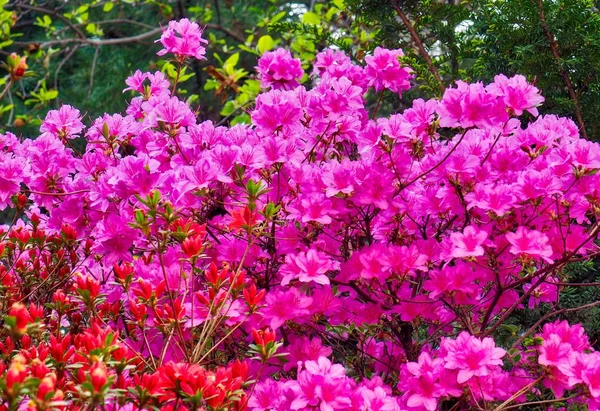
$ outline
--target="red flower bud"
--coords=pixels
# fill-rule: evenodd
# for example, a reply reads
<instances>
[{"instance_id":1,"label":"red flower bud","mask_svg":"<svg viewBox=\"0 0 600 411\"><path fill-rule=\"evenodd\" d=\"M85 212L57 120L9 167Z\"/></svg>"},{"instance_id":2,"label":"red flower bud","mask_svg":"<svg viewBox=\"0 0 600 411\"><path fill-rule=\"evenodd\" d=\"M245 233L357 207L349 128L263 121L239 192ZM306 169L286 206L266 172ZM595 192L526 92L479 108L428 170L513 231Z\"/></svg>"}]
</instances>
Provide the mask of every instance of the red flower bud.
<instances>
[{"instance_id":1,"label":"red flower bud","mask_svg":"<svg viewBox=\"0 0 600 411\"><path fill-rule=\"evenodd\" d=\"M246 287L243 291L243 295L247 305L252 311L255 310L264 297L266 292L263 290L258 291L254 282L250 287Z\"/></svg>"},{"instance_id":2,"label":"red flower bud","mask_svg":"<svg viewBox=\"0 0 600 411\"><path fill-rule=\"evenodd\" d=\"M252 334L254 341L257 345L261 347L265 347L269 343L275 341L275 332L268 328L264 330L257 330L253 328L252 330Z\"/></svg>"},{"instance_id":3,"label":"red flower bud","mask_svg":"<svg viewBox=\"0 0 600 411\"><path fill-rule=\"evenodd\" d=\"M117 264L113 266L115 277L121 284L128 285L130 282L134 272L134 268L132 264L126 263L121 265Z\"/></svg>"},{"instance_id":4,"label":"red flower bud","mask_svg":"<svg viewBox=\"0 0 600 411\"><path fill-rule=\"evenodd\" d=\"M188 258L196 257L201 254L204 248L204 237L199 235L195 235L187 238L183 241L181 245L183 251Z\"/></svg>"},{"instance_id":5,"label":"red flower bud","mask_svg":"<svg viewBox=\"0 0 600 411\"><path fill-rule=\"evenodd\" d=\"M56 384L56 374L52 373L44 377L40 383L37 394L37 398L43 401L47 396L55 390Z\"/></svg>"},{"instance_id":6,"label":"red flower bud","mask_svg":"<svg viewBox=\"0 0 600 411\"><path fill-rule=\"evenodd\" d=\"M11 53L7 59L8 72L9 71L12 80L20 80L25 74L28 67L26 63L26 57L19 56L15 53Z\"/></svg>"},{"instance_id":7,"label":"red flower bud","mask_svg":"<svg viewBox=\"0 0 600 411\"><path fill-rule=\"evenodd\" d=\"M107 383L108 379L108 373L106 365L100 362L95 362L90 369L89 372L90 379L95 392L97 393L102 391L102 387Z\"/></svg>"},{"instance_id":8,"label":"red flower bud","mask_svg":"<svg viewBox=\"0 0 600 411\"><path fill-rule=\"evenodd\" d=\"M73 241L77 239L77 234L74 228L68 224L64 223L63 223L61 228L64 238L68 241Z\"/></svg>"},{"instance_id":9,"label":"red flower bud","mask_svg":"<svg viewBox=\"0 0 600 411\"><path fill-rule=\"evenodd\" d=\"M9 312L9 317L14 318L14 331L19 335L25 334L27 330L27 326L32 320L28 310L23 303L14 303L11 308Z\"/></svg>"},{"instance_id":10,"label":"red flower bud","mask_svg":"<svg viewBox=\"0 0 600 411\"><path fill-rule=\"evenodd\" d=\"M6 386L11 393L15 384L19 384L24 381L28 374L28 369L26 365L26 360L22 355L18 354L13 359L6 375Z\"/></svg>"}]
</instances>

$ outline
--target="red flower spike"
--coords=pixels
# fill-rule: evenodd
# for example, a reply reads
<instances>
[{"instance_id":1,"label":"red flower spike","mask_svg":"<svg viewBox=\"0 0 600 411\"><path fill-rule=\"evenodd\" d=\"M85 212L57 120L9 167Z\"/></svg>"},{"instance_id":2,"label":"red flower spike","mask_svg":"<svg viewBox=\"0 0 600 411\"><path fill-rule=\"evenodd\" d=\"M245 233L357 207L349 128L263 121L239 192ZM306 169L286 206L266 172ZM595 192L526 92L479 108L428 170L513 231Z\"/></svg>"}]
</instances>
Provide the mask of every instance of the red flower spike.
<instances>
[{"instance_id":1,"label":"red flower spike","mask_svg":"<svg viewBox=\"0 0 600 411\"><path fill-rule=\"evenodd\" d=\"M29 308L29 312L33 322L35 322L43 320L44 316L44 308L41 306L37 306L34 304L30 304Z\"/></svg>"},{"instance_id":2,"label":"red flower spike","mask_svg":"<svg viewBox=\"0 0 600 411\"><path fill-rule=\"evenodd\" d=\"M128 285L131 281L131 279L134 273L134 268L132 264L128 263L120 264L114 264L113 267L115 278L122 284Z\"/></svg>"},{"instance_id":3,"label":"red flower spike","mask_svg":"<svg viewBox=\"0 0 600 411\"><path fill-rule=\"evenodd\" d=\"M129 309L133 316L133 317L137 323L141 326L143 325L147 316L147 306L144 304L138 304L134 301L133 300L129 300Z\"/></svg>"},{"instance_id":4,"label":"red flower spike","mask_svg":"<svg viewBox=\"0 0 600 411\"><path fill-rule=\"evenodd\" d=\"M250 210L251 209L247 206L243 208L231 211L232 222L228 225L230 229L235 230L242 229L248 231L248 232L252 230L256 224L258 220L258 214Z\"/></svg>"},{"instance_id":5,"label":"red flower spike","mask_svg":"<svg viewBox=\"0 0 600 411\"><path fill-rule=\"evenodd\" d=\"M67 241L75 241L77 238L77 233L73 227L68 224L64 223L63 224L61 228L62 234Z\"/></svg>"},{"instance_id":6,"label":"red flower spike","mask_svg":"<svg viewBox=\"0 0 600 411\"><path fill-rule=\"evenodd\" d=\"M3 355L7 356L9 354L15 349L15 345L12 338L9 336L5 339L4 343L0 341L0 351Z\"/></svg>"},{"instance_id":7,"label":"red flower spike","mask_svg":"<svg viewBox=\"0 0 600 411\"><path fill-rule=\"evenodd\" d=\"M27 309L24 304L20 303L14 303L9 311L8 317L14 319L13 321L14 323L12 331L13 331L18 335L22 335L26 333L28 324L32 321L31 317Z\"/></svg>"},{"instance_id":8,"label":"red flower spike","mask_svg":"<svg viewBox=\"0 0 600 411\"><path fill-rule=\"evenodd\" d=\"M28 375L29 371L26 365L25 358L19 354L14 357L8 370L6 374L6 386L9 392L9 394L13 392L14 385L22 383Z\"/></svg>"},{"instance_id":9,"label":"red flower spike","mask_svg":"<svg viewBox=\"0 0 600 411\"><path fill-rule=\"evenodd\" d=\"M269 343L275 341L275 332L267 328L264 330L257 330L253 328L252 330L252 334L254 341L258 346L265 347Z\"/></svg>"},{"instance_id":10,"label":"red flower spike","mask_svg":"<svg viewBox=\"0 0 600 411\"><path fill-rule=\"evenodd\" d=\"M18 193L17 196L17 205L18 209L22 210L23 209L26 207L28 199L26 195L22 193Z\"/></svg>"},{"instance_id":11,"label":"red flower spike","mask_svg":"<svg viewBox=\"0 0 600 411\"><path fill-rule=\"evenodd\" d=\"M42 379L38 388L37 395L37 399L44 401L47 395L55 391L56 387L56 374L50 373Z\"/></svg>"},{"instance_id":12,"label":"red flower spike","mask_svg":"<svg viewBox=\"0 0 600 411\"><path fill-rule=\"evenodd\" d=\"M252 334L255 344L250 346L252 352L256 353L260 358L263 362L269 359L274 356L277 350L282 344L275 341L276 336L275 332L269 328L267 328L264 330L257 330L253 328L252 330Z\"/></svg>"},{"instance_id":13,"label":"red flower spike","mask_svg":"<svg viewBox=\"0 0 600 411\"><path fill-rule=\"evenodd\" d=\"M246 303L250 309L252 311L256 310L257 307L263 299L266 293L265 289L258 291L256 286L253 282L249 287L244 288L243 293L244 298Z\"/></svg>"},{"instance_id":14,"label":"red flower spike","mask_svg":"<svg viewBox=\"0 0 600 411\"><path fill-rule=\"evenodd\" d=\"M245 361L236 360L231 364L230 365L232 376L234 378L238 378L242 380L243 381L245 381L248 377L249 366L247 362Z\"/></svg>"},{"instance_id":15,"label":"red flower spike","mask_svg":"<svg viewBox=\"0 0 600 411\"><path fill-rule=\"evenodd\" d=\"M108 379L108 371L106 365L100 362L95 362L90 368L89 373L89 377L93 387L96 393L98 393L102 391L103 386L107 383Z\"/></svg>"},{"instance_id":16,"label":"red flower spike","mask_svg":"<svg viewBox=\"0 0 600 411\"><path fill-rule=\"evenodd\" d=\"M76 287L79 292L85 291L89 292L89 296L82 294L82 297L89 297L89 300L92 301L100 294L100 283L96 280L89 276L85 277L85 278L79 274L76 278Z\"/></svg>"},{"instance_id":17,"label":"red flower spike","mask_svg":"<svg viewBox=\"0 0 600 411\"><path fill-rule=\"evenodd\" d=\"M196 257L201 254L204 249L204 238L199 235L195 235L185 239L182 243L181 246L184 253L189 259Z\"/></svg>"},{"instance_id":18,"label":"red flower spike","mask_svg":"<svg viewBox=\"0 0 600 411\"><path fill-rule=\"evenodd\" d=\"M229 272L227 268L222 269L224 270L219 271L215 263L213 261L210 265L208 270L205 270L204 274L208 282L212 285L214 289L219 289L222 285L229 277Z\"/></svg>"}]
</instances>

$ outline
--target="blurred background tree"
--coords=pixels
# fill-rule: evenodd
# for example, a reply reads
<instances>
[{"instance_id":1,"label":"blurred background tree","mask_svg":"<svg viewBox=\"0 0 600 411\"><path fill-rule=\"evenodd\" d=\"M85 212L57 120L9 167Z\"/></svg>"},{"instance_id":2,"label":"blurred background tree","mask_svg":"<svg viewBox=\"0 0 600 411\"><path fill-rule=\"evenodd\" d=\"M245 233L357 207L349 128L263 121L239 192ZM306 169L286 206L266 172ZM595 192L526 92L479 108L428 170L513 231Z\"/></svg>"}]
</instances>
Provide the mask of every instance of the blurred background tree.
<instances>
[{"instance_id":1,"label":"blurred background tree","mask_svg":"<svg viewBox=\"0 0 600 411\"><path fill-rule=\"evenodd\" d=\"M123 110L128 95L121 94L125 78L135 70L160 70L173 75L172 66L155 54L160 47L154 43L169 20L187 17L206 27L206 36L210 39L207 62L197 63L186 72L190 76L180 89L180 94L200 105L200 117L217 121L248 121L246 110L258 91L258 83L254 81L254 67L259 54L276 47L287 46L302 59L307 71L316 52L330 46L345 50L359 61L376 46L399 47L406 51L405 61L416 69L418 85L405 99L438 96L457 79L490 82L496 74L523 74L541 88L547 100L541 111L573 117L585 137L598 139L600 127L600 17L593 0L324 0L291 1L269 0L82 0L72 1L50 0L0 0L0 53L6 58L12 51L27 57L28 68L36 75L20 80L2 95L0 127L11 130L30 125L18 132L32 136L46 112L62 103L75 105L94 119L104 112ZM397 96L385 95L382 114L405 108Z\"/></svg>"},{"instance_id":2,"label":"blurred background tree","mask_svg":"<svg viewBox=\"0 0 600 411\"><path fill-rule=\"evenodd\" d=\"M46 112L63 104L74 105L93 119L107 112L123 111L129 96L122 93L125 79L137 69L144 71L160 70L171 77L175 76L174 66L155 54L162 47L155 43L169 20L186 17L205 27L205 37L209 39L206 61L194 63L178 81L178 94L199 108L199 118L220 121L242 122L250 120L245 111L259 91L259 83L255 80L254 67L260 54L277 47L287 46L304 61L307 69L316 52L331 43L360 45L361 40L356 31L352 32L341 0L322 2L309 1L245 0L167 1L154 0L19 1L0 0L0 53L6 58L13 52L26 57L31 74L9 85L10 76L6 75L0 84L3 89L0 128L33 137ZM277 32L271 29L276 24L289 24L300 22L310 29L304 33Z\"/></svg>"}]
</instances>

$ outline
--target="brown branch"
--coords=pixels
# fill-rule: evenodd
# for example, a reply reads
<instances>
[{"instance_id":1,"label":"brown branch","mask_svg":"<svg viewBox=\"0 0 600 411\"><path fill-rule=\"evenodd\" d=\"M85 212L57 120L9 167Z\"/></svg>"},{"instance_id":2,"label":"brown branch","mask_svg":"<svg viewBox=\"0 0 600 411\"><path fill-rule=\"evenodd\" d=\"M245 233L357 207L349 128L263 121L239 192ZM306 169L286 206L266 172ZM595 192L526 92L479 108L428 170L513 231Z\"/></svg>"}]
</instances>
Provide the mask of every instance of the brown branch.
<instances>
[{"instance_id":1,"label":"brown branch","mask_svg":"<svg viewBox=\"0 0 600 411\"><path fill-rule=\"evenodd\" d=\"M231 30L218 24L205 23L204 26L209 29L214 30L220 31L222 32L233 39L243 44L246 42L245 38L243 37Z\"/></svg>"},{"instance_id":2,"label":"brown branch","mask_svg":"<svg viewBox=\"0 0 600 411\"><path fill-rule=\"evenodd\" d=\"M418 34L415 30L413 26L407 16L400 7L397 3L392 1L392 6L408 31L412 40L415 44L421 56L425 61L427 65L429 70L439 84L440 91L443 93L445 89L444 84L439 73L437 69L433 63L430 56L426 50Z\"/></svg>"},{"instance_id":3,"label":"brown branch","mask_svg":"<svg viewBox=\"0 0 600 411\"><path fill-rule=\"evenodd\" d=\"M162 28L158 27L150 31L133 36L120 38L96 40L87 38L71 38L51 40L44 42L28 41L30 42L13 42L14 45L19 46L27 46L33 44L40 44L40 47L45 48L56 46L62 46L74 43L81 45L91 45L97 47L111 45L116 45L139 42L162 33Z\"/></svg>"},{"instance_id":4,"label":"brown branch","mask_svg":"<svg viewBox=\"0 0 600 411\"><path fill-rule=\"evenodd\" d=\"M80 46L74 46L71 50L70 49L64 59L60 62L56 69L54 76L54 87L57 91L58 89L58 78L59 74L62 69L62 68L66 63L74 54ZM59 108L60 106L60 97L56 97L56 107Z\"/></svg>"},{"instance_id":5,"label":"brown branch","mask_svg":"<svg viewBox=\"0 0 600 411\"><path fill-rule=\"evenodd\" d=\"M99 53L100 47L96 47L92 63L88 92L88 99L90 98L93 91L94 83L94 78L97 61Z\"/></svg>"},{"instance_id":6,"label":"brown branch","mask_svg":"<svg viewBox=\"0 0 600 411\"><path fill-rule=\"evenodd\" d=\"M456 144L448 151L441 161L435 164L434 166L418 175L407 183L402 185L399 191L403 190L417 181L422 178L434 171L446 161L454 152L458 147L463 140L466 134L471 128L468 128L464 130Z\"/></svg>"},{"instance_id":7,"label":"brown branch","mask_svg":"<svg viewBox=\"0 0 600 411\"><path fill-rule=\"evenodd\" d=\"M523 341L529 336L534 333L537 328L549 318L562 314L567 313L574 312L590 308L596 307L600 305L600 301L596 301L582 306L570 308L565 308L558 310L554 310L556 306L553 306L552 310L547 313L539 320L526 332L522 335L520 337L516 342L512 344L511 348L515 348Z\"/></svg>"},{"instance_id":8,"label":"brown branch","mask_svg":"<svg viewBox=\"0 0 600 411\"><path fill-rule=\"evenodd\" d=\"M42 7L31 5L26 4L19 2L17 5L18 8L36 12L45 14L53 16L62 21L76 33L79 38L85 39L85 34L78 28L67 18L65 17L56 10L52 10L46 9Z\"/></svg>"},{"instance_id":9,"label":"brown branch","mask_svg":"<svg viewBox=\"0 0 600 411\"><path fill-rule=\"evenodd\" d=\"M516 302L512 304L496 322L486 331L482 334L485 338L494 331L502 324L503 324L516 308L526 300L546 279L553 271L555 269L559 269L569 262L570 258L576 255L579 250L587 243L595 238L600 230L600 224L596 224L590 232L590 236L563 259L551 264L547 266L538 273L537 276L531 279L538 278L538 281L529 288ZM524 283L522 282L529 280L529 276L513 283L508 287L503 288L506 290L515 288L514 285Z\"/></svg>"},{"instance_id":10,"label":"brown branch","mask_svg":"<svg viewBox=\"0 0 600 411\"><path fill-rule=\"evenodd\" d=\"M580 131L583 137L587 139L587 134L582 114L580 109L579 100L568 74L563 65L561 56L560 55L558 42L555 39L553 34L550 30L545 17L542 0L537 0L537 4L541 26L545 36L547 37L553 57L559 69L560 73L567 88L571 99L573 102L575 111L575 115L580 127Z\"/></svg>"},{"instance_id":11,"label":"brown branch","mask_svg":"<svg viewBox=\"0 0 600 411\"><path fill-rule=\"evenodd\" d=\"M138 26L147 29L154 29L154 26L133 20L127 19L109 19L105 20L89 23L91 22L75 24L72 26L79 27L84 27L89 24L93 24L98 26L105 25L113 24L118 25L116 24L133 25ZM67 28L63 28L58 30L53 33L55 36L65 31Z\"/></svg>"}]
</instances>

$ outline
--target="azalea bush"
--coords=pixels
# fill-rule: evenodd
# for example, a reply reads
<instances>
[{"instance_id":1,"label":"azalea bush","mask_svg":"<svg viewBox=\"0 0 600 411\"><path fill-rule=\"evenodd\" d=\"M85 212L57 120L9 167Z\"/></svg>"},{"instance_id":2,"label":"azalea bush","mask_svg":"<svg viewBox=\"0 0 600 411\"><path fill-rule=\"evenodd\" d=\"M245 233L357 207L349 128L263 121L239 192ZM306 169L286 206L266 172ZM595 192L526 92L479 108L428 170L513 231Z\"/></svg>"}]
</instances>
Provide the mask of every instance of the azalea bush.
<instances>
[{"instance_id":1,"label":"azalea bush","mask_svg":"<svg viewBox=\"0 0 600 411\"><path fill-rule=\"evenodd\" d=\"M360 410L365 411L506 409L545 407L595 410L600 406L600 356L581 325L561 321L560 314L585 310L599 303L561 309L560 289L571 285L568 264L588 261L598 254L597 239L600 204L600 146L580 138L574 121L550 115L537 116L542 93L522 77L498 75L491 84L457 82L438 100L415 100L405 112L378 118L379 105L365 102L409 90L415 84L413 69L400 63L403 51L378 48L359 65L332 48L318 54L309 74L287 49L266 52L256 64L263 90L248 113L253 123L226 127L198 121L195 111L177 96L177 76L137 71L128 78L126 92L132 95L126 113L107 114L85 125L81 111L66 105L47 114L36 139L20 139L9 132L1 136L0 206L12 209L14 219L1 231L0 300L4 326L0 340L1 410ZM185 19L166 25L159 42L177 70L204 59L206 42L198 25ZM553 307L534 326L524 328L513 320L518 312L542 306ZM74 149L76 139L85 139L85 151Z\"/></svg>"}]
</instances>

